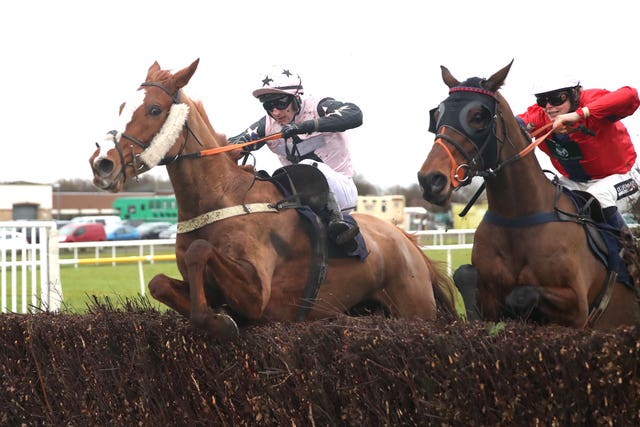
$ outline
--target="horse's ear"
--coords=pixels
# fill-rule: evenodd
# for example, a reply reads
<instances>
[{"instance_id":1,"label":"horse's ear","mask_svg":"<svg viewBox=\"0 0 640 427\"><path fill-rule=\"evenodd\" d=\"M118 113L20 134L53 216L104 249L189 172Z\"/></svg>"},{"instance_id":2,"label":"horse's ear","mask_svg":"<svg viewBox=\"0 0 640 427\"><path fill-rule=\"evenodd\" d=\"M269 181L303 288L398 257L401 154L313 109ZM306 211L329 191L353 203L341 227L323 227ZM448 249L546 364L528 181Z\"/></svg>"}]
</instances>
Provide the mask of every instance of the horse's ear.
<instances>
[{"instance_id":1,"label":"horse's ear","mask_svg":"<svg viewBox=\"0 0 640 427\"><path fill-rule=\"evenodd\" d=\"M189 66L175 73L173 79L177 90L187 85L188 82L195 72L198 66L199 62L199 57Z\"/></svg>"},{"instance_id":2,"label":"horse's ear","mask_svg":"<svg viewBox=\"0 0 640 427\"><path fill-rule=\"evenodd\" d=\"M509 72L514 60L513 60L506 66L492 75L486 82L484 86L486 90L487 89L495 93L503 84Z\"/></svg>"},{"instance_id":3,"label":"horse's ear","mask_svg":"<svg viewBox=\"0 0 640 427\"><path fill-rule=\"evenodd\" d=\"M459 85L460 83L450 72L446 67L442 66L440 66L442 74L442 78L445 84L450 88L452 88Z\"/></svg>"},{"instance_id":4,"label":"horse's ear","mask_svg":"<svg viewBox=\"0 0 640 427\"><path fill-rule=\"evenodd\" d=\"M160 66L158 62L156 61L154 61L154 62L150 67L148 70L148 76L160 70Z\"/></svg>"}]
</instances>

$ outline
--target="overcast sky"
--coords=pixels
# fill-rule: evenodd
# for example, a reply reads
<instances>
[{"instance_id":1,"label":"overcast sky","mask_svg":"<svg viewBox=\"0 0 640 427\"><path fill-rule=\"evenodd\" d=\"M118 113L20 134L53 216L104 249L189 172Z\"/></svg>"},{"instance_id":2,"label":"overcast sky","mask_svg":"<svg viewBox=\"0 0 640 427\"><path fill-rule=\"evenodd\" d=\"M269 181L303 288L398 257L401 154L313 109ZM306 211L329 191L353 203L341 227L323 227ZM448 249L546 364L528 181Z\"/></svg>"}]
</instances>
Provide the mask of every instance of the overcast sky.
<instances>
[{"instance_id":1,"label":"overcast sky","mask_svg":"<svg viewBox=\"0 0 640 427\"><path fill-rule=\"evenodd\" d=\"M447 96L447 89L441 79L440 65L446 65L460 81L472 76L487 77L515 59L502 92L516 113L533 103L532 85L565 73L580 79L585 87L599 87L612 90L625 85L640 87L640 56L637 51L639 15L629 9L633 3L614 0L570 2L541 0L531 2L483 0L434 2L418 1L272 1L112 0L108 2L27 0L0 3L0 78L3 84L0 112L2 123L0 182L25 181L50 184L60 179L92 179L88 159L95 145L112 126L119 106L142 82L150 65L156 60L164 69L179 70L200 57L200 65L185 91L192 99L201 99L216 130L232 137L264 114L251 92L260 85L261 74L273 64L284 64L301 75L306 93L357 103L364 112L364 125L349 132L354 167L361 176L383 188L397 185L408 186L416 182L416 174L433 142L433 135L427 132L428 112ZM257 168L272 171L279 163L266 147L259 152ZM640 144L640 112L624 121L636 143ZM150 173L167 176L163 166Z\"/></svg>"}]
</instances>

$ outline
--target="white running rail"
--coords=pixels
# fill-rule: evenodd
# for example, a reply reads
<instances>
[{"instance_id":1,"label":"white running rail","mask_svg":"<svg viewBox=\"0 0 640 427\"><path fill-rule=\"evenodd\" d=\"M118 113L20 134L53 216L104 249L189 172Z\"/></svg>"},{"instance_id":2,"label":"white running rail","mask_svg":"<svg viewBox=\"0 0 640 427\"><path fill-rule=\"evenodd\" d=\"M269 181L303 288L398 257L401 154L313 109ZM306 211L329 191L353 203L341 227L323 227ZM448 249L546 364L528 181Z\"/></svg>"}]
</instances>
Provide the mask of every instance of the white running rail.
<instances>
[{"instance_id":1,"label":"white running rail","mask_svg":"<svg viewBox=\"0 0 640 427\"><path fill-rule=\"evenodd\" d=\"M59 271L57 227L54 221L5 221L0 223L0 312L29 313L44 311L59 311L63 297Z\"/></svg>"}]
</instances>

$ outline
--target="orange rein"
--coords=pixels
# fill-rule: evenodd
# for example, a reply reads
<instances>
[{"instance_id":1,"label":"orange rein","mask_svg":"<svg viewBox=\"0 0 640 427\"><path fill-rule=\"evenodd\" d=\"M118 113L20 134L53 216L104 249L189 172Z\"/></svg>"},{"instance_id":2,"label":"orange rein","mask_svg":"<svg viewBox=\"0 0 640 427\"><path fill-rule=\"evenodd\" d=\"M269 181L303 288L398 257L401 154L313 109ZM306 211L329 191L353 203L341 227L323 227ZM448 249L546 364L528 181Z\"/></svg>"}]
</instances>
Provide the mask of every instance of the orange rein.
<instances>
[{"instance_id":1,"label":"orange rein","mask_svg":"<svg viewBox=\"0 0 640 427\"><path fill-rule=\"evenodd\" d=\"M237 144L231 144L224 146L203 150L198 153L200 157L208 156L213 155L224 152L242 148L249 145L253 145L261 142L273 140L282 138L282 134L281 132L272 134L259 139L243 143Z\"/></svg>"},{"instance_id":2,"label":"orange rein","mask_svg":"<svg viewBox=\"0 0 640 427\"><path fill-rule=\"evenodd\" d=\"M553 125L553 122L550 122L540 128L536 129L531 135L533 142L523 149L517 156L522 157L528 154L536 147L541 143L551 134L552 130L549 130L546 134L541 137L537 138L535 137L540 133Z\"/></svg>"}]
</instances>

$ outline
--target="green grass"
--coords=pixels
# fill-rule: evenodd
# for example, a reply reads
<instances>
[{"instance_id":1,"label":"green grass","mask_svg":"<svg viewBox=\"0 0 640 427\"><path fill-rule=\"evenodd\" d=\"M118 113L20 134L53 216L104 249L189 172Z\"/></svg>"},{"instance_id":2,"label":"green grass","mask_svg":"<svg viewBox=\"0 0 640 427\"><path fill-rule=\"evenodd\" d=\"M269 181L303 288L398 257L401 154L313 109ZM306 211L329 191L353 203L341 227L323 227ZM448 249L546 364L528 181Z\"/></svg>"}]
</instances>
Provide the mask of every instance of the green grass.
<instances>
[{"instance_id":1,"label":"green grass","mask_svg":"<svg viewBox=\"0 0 640 427\"><path fill-rule=\"evenodd\" d=\"M467 264L471 262L471 249L460 249L456 250L451 250L451 272L453 273L459 266L463 264ZM446 262L447 258L447 250L433 250L424 251L428 257L435 260Z\"/></svg>"},{"instance_id":2,"label":"green grass","mask_svg":"<svg viewBox=\"0 0 640 427\"><path fill-rule=\"evenodd\" d=\"M92 303L94 297L101 299L108 298L118 306L127 299L136 299L142 297L138 265L137 263L124 263L114 266L110 264L96 265L82 265L77 268L70 266L63 266L60 270L64 301L64 308L74 312L85 312L88 304ZM164 308L150 296L147 287L148 282L157 274L162 273L172 277L180 278L175 261L157 262L153 264L143 263L144 292L151 305L157 308Z\"/></svg>"}]
</instances>

